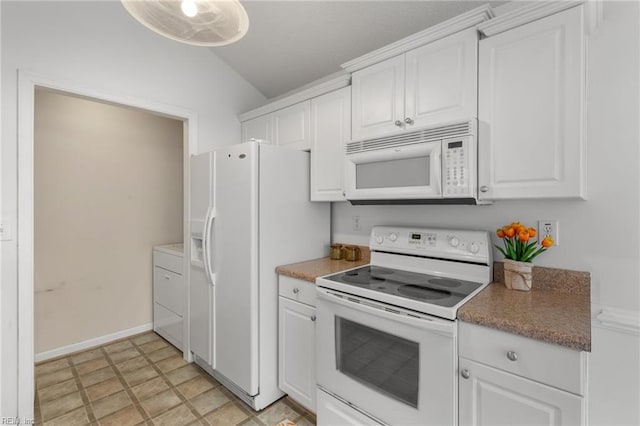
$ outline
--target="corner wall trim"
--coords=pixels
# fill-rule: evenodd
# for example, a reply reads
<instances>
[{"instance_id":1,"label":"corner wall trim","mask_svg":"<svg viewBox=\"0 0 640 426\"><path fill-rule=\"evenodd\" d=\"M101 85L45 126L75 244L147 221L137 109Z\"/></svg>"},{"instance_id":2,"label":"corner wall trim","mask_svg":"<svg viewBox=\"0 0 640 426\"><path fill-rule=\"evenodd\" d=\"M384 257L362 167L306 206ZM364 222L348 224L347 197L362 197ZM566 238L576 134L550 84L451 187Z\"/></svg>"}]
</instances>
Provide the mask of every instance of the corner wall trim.
<instances>
[{"instance_id":1,"label":"corner wall trim","mask_svg":"<svg viewBox=\"0 0 640 426\"><path fill-rule=\"evenodd\" d=\"M143 325L109 334L69 345L51 350L39 353L35 355L35 363L62 356L100 345L137 334L152 330L154 325L151 323L143 324Z\"/></svg>"},{"instance_id":2,"label":"corner wall trim","mask_svg":"<svg viewBox=\"0 0 640 426\"><path fill-rule=\"evenodd\" d=\"M623 309L606 306L600 306L596 312L592 322L594 326L611 330L640 336L640 312L626 309Z\"/></svg>"}]
</instances>

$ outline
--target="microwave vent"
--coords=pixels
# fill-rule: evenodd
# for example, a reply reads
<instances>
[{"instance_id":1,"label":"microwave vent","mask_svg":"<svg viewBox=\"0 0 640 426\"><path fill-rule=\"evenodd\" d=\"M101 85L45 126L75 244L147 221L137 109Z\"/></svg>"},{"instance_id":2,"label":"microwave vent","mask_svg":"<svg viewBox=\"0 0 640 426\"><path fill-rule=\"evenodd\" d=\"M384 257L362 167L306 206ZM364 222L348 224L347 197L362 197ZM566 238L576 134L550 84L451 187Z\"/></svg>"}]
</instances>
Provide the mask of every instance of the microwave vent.
<instances>
[{"instance_id":1,"label":"microwave vent","mask_svg":"<svg viewBox=\"0 0 640 426\"><path fill-rule=\"evenodd\" d=\"M457 123L444 126L429 128L416 131L378 138L364 140L355 142L351 142L346 145L346 154L350 154L388 148L392 147L409 145L431 141L473 134L473 121L468 121Z\"/></svg>"}]
</instances>

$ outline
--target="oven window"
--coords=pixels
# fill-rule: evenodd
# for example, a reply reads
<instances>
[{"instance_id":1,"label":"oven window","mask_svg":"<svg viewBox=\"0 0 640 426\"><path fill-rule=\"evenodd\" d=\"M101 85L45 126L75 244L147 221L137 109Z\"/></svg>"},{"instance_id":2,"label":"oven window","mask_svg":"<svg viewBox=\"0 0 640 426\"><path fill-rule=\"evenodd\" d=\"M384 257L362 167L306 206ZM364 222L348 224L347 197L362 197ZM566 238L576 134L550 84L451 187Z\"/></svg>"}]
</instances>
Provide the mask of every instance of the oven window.
<instances>
[{"instance_id":1,"label":"oven window","mask_svg":"<svg viewBox=\"0 0 640 426\"><path fill-rule=\"evenodd\" d=\"M396 187L430 186L430 167L429 156L421 156L402 159L358 164L356 164L356 189L364 189Z\"/></svg>"},{"instance_id":2,"label":"oven window","mask_svg":"<svg viewBox=\"0 0 640 426\"><path fill-rule=\"evenodd\" d=\"M336 352L337 370L366 386L413 407L417 409L419 377L419 344L337 316L335 320Z\"/></svg>"}]
</instances>

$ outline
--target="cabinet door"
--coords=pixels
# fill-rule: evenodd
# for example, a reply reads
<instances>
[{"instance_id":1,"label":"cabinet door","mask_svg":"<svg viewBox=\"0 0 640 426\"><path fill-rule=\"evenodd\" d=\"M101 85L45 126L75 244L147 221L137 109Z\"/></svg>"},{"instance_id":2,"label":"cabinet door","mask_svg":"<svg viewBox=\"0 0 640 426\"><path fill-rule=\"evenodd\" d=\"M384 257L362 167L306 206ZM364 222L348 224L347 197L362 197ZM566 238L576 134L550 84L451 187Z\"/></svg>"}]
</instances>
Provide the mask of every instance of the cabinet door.
<instances>
[{"instance_id":1,"label":"cabinet door","mask_svg":"<svg viewBox=\"0 0 640 426\"><path fill-rule=\"evenodd\" d=\"M459 363L459 422L460 426L531 425L543 426L580 425L585 423L585 409L584 398L567 392L466 359L461 357ZM462 374L469 375L465 380Z\"/></svg>"},{"instance_id":2,"label":"cabinet door","mask_svg":"<svg viewBox=\"0 0 640 426\"><path fill-rule=\"evenodd\" d=\"M213 325L213 287L209 284L203 269L195 267L191 267L190 272L190 282L189 289L190 309L189 313L190 329L190 350L214 368L215 366L212 357L213 334L214 330Z\"/></svg>"},{"instance_id":3,"label":"cabinet door","mask_svg":"<svg viewBox=\"0 0 640 426\"><path fill-rule=\"evenodd\" d=\"M272 113L274 144L300 150L310 150L310 101L305 101Z\"/></svg>"},{"instance_id":4,"label":"cabinet door","mask_svg":"<svg viewBox=\"0 0 640 426\"><path fill-rule=\"evenodd\" d=\"M405 116L407 129L453 121L468 120L477 116L477 65L478 33L476 29L471 29L442 39L406 53Z\"/></svg>"},{"instance_id":5,"label":"cabinet door","mask_svg":"<svg viewBox=\"0 0 640 426\"><path fill-rule=\"evenodd\" d=\"M270 114L269 114L246 121L242 123L242 142L246 142L252 139L266 140L272 142L272 124L271 122L272 118Z\"/></svg>"},{"instance_id":6,"label":"cabinet door","mask_svg":"<svg viewBox=\"0 0 640 426\"><path fill-rule=\"evenodd\" d=\"M153 280L154 302L159 303L182 318L184 310L184 301L185 291L182 274L180 275L157 266L154 266Z\"/></svg>"},{"instance_id":7,"label":"cabinet door","mask_svg":"<svg viewBox=\"0 0 640 426\"><path fill-rule=\"evenodd\" d=\"M283 297L279 297L279 387L293 399L312 412L316 412L315 346L315 308Z\"/></svg>"},{"instance_id":8,"label":"cabinet door","mask_svg":"<svg viewBox=\"0 0 640 426\"><path fill-rule=\"evenodd\" d=\"M479 185L481 199L546 198L585 198L585 150L583 124L585 69L585 53L583 25L583 7L579 6L479 41Z\"/></svg>"},{"instance_id":9,"label":"cabinet door","mask_svg":"<svg viewBox=\"0 0 640 426\"><path fill-rule=\"evenodd\" d=\"M343 181L344 177L345 144L349 139L351 128L351 94L349 86L337 91L315 98L311 100L311 121L312 125L311 138L311 162L310 167L311 175L310 182L311 186L310 195L312 201L345 201Z\"/></svg>"},{"instance_id":10,"label":"cabinet door","mask_svg":"<svg viewBox=\"0 0 640 426\"><path fill-rule=\"evenodd\" d=\"M352 139L357 140L377 137L402 130L404 123L404 55L401 55L352 73ZM395 125L397 120L400 125Z\"/></svg>"}]
</instances>

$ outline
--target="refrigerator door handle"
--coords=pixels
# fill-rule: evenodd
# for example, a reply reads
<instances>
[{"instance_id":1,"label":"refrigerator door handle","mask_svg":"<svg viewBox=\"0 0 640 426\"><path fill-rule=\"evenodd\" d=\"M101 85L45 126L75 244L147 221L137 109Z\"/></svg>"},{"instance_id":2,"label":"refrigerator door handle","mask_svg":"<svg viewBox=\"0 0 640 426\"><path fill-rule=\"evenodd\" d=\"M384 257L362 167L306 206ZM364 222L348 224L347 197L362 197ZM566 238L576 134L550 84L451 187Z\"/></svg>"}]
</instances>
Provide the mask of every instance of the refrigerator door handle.
<instances>
[{"instance_id":1,"label":"refrigerator door handle","mask_svg":"<svg viewBox=\"0 0 640 426\"><path fill-rule=\"evenodd\" d=\"M205 220L203 242L203 261L206 275L209 281L210 285L214 285L215 281L215 274L212 270L211 253L211 233L213 221L216 215L215 207L210 207Z\"/></svg>"},{"instance_id":2,"label":"refrigerator door handle","mask_svg":"<svg viewBox=\"0 0 640 426\"><path fill-rule=\"evenodd\" d=\"M209 231L208 230L209 217L211 209L211 206L209 206L206 213L204 222L202 238L202 260L205 271L205 274L208 280L209 276L208 261L207 262L208 256L207 243Z\"/></svg>"}]
</instances>

